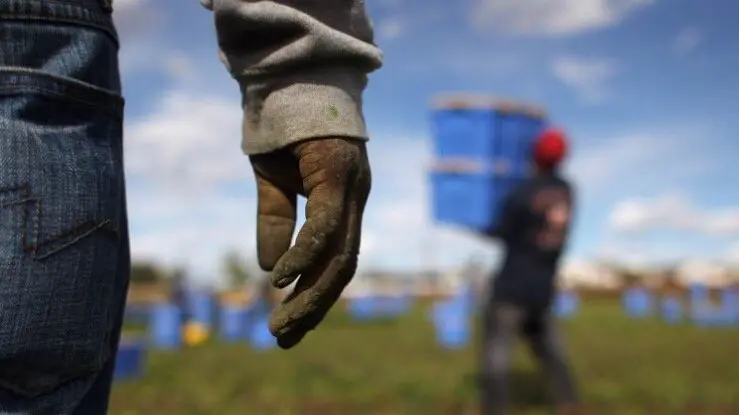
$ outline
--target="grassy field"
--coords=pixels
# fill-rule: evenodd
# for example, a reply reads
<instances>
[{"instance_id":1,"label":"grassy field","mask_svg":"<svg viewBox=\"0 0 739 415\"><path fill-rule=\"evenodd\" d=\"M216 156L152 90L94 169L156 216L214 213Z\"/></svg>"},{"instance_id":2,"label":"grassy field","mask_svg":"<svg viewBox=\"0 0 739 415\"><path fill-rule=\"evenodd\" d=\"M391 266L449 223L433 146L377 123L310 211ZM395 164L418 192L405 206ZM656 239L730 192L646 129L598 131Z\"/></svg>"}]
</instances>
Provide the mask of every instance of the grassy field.
<instances>
[{"instance_id":1,"label":"grassy field","mask_svg":"<svg viewBox=\"0 0 739 415\"><path fill-rule=\"evenodd\" d=\"M357 324L338 310L298 348L288 352L278 350L263 352L252 351L245 345L210 344L176 353L154 353L150 355L146 377L142 380L117 384L112 399L111 415L189 414L228 415L397 415L451 415L476 414L476 350L448 351L437 347L425 308L420 307L398 320ZM614 303L588 303L576 318L563 324L586 409L588 414L666 414L739 414L739 329L703 329L687 325L672 327L656 321L634 321L627 319ZM522 346L512 379L514 401L520 414L547 414L546 395L535 367Z\"/></svg>"}]
</instances>

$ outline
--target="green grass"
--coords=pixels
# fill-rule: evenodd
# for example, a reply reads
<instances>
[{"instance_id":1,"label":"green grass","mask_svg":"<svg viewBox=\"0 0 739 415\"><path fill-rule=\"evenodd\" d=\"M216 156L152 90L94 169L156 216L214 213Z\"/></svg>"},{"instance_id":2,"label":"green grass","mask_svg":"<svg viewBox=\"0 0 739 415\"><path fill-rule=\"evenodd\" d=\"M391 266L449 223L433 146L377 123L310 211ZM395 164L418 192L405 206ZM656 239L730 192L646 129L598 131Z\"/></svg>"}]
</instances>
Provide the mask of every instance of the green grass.
<instances>
[{"instance_id":1,"label":"green grass","mask_svg":"<svg viewBox=\"0 0 739 415\"><path fill-rule=\"evenodd\" d=\"M150 354L146 377L141 380L116 384L112 399L111 415L189 414L228 415L362 415L459 415L476 413L476 350L474 346L462 351L445 351L435 344L433 330L427 320L427 309L419 307L412 313L397 320L372 323L355 323L337 309L322 326L294 350L257 352L242 344L233 345L213 343L179 352ZM627 319L615 304L591 303L573 320L562 325L588 414L691 414L739 414L739 329L703 329L687 325L672 327L656 321L634 321ZM536 367L521 346L513 375L513 400L521 414L547 413L546 398Z\"/></svg>"}]
</instances>

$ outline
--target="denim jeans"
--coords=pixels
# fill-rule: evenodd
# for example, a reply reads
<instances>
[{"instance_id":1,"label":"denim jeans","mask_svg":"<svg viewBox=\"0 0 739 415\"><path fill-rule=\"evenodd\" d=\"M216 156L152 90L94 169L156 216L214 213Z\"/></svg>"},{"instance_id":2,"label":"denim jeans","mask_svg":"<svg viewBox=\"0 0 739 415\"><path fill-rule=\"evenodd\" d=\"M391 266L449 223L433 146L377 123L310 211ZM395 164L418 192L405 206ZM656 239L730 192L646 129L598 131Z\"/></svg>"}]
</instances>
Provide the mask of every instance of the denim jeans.
<instances>
[{"instance_id":1,"label":"denim jeans","mask_svg":"<svg viewBox=\"0 0 739 415\"><path fill-rule=\"evenodd\" d=\"M106 414L130 271L130 256L122 153L123 100L120 91L117 36L111 20L110 0L0 0L0 279L0 414L27 415L101 415Z\"/></svg>"},{"instance_id":2,"label":"denim jeans","mask_svg":"<svg viewBox=\"0 0 739 415\"><path fill-rule=\"evenodd\" d=\"M483 380L481 393L482 397L482 414L487 415L501 415L508 414L508 378L513 358L513 346L517 336L523 334L529 345L531 350L541 365L549 388L556 405L561 406L573 405L578 402L577 391L569 368L560 336L554 319L546 309L534 309L492 300L488 305L483 316L483 339L482 352Z\"/></svg>"}]
</instances>

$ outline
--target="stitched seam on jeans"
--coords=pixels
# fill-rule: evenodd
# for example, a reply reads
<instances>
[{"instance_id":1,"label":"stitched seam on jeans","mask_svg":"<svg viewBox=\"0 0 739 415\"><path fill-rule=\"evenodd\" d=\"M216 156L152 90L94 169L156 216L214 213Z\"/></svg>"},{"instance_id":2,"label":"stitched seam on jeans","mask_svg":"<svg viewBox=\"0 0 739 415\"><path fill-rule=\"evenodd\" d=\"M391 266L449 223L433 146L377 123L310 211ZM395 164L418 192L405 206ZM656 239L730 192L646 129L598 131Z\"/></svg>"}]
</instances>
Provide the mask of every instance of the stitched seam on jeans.
<instances>
[{"instance_id":1,"label":"stitched seam on jeans","mask_svg":"<svg viewBox=\"0 0 739 415\"><path fill-rule=\"evenodd\" d=\"M110 27L103 23L90 20L71 18L65 18L46 16L35 14L16 14L0 13L0 19L5 20L23 20L42 21L54 23L60 23L92 28L99 30L107 34L115 43L120 48L119 40L117 37L117 33Z\"/></svg>"},{"instance_id":2,"label":"stitched seam on jeans","mask_svg":"<svg viewBox=\"0 0 739 415\"><path fill-rule=\"evenodd\" d=\"M118 103L112 103L113 108L93 101L75 97L45 88L34 86L20 86L18 87L0 87L0 96L5 95L31 93L36 93L53 99L55 98L64 101L70 101L88 106L97 109L101 109L109 112L120 120L123 116L123 105Z\"/></svg>"},{"instance_id":3,"label":"stitched seam on jeans","mask_svg":"<svg viewBox=\"0 0 739 415\"><path fill-rule=\"evenodd\" d=\"M112 97L121 100L123 100L122 96L117 92L72 77L56 74L42 70L19 66L0 66L0 75L21 75L43 77L69 84L75 87L83 89L89 89Z\"/></svg>"},{"instance_id":4,"label":"stitched seam on jeans","mask_svg":"<svg viewBox=\"0 0 739 415\"><path fill-rule=\"evenodd\" d=\"M0 188L0 194L12 192L20 192L21 199L3 202L0 207L24 204L23 224L21 234L21 242L23 250L32 254L33 258L39 260L47 258L78 242L97 231L105 232L117 239L120 235L120 231L110 218L102 221L86 220L66 230L51 238L44 240L40 240L40 226L41 206L40 199L32 196L28 185ZM32 235L28 236L28 229L29 221L32 225ZM71 236L70 240L54 246L59 241ZM46 251L42 252L42 248L52 246Z\"/></svg>"},{"instance_id":5,"label":"stitched seam on jeans","mask_svg":"<svg viewBox=\"0 0 739 415\"><path fill-rule=\"evenodd\" d=\"M38 241L38 233L34 238L34 245L26 247L27 250L33 250L35 259L45 259L66 248L73 245L97 231L103 232L118 238L118 229L112 225L112 222L109 218L99 223L89 220L83 222L61 233L53 238L41 241ZM54 246L58 241L70 236L72 238L68 241ZM48 250L40 253L40 249L48 246L53 246Z\"/></svg>"}]
</instances>

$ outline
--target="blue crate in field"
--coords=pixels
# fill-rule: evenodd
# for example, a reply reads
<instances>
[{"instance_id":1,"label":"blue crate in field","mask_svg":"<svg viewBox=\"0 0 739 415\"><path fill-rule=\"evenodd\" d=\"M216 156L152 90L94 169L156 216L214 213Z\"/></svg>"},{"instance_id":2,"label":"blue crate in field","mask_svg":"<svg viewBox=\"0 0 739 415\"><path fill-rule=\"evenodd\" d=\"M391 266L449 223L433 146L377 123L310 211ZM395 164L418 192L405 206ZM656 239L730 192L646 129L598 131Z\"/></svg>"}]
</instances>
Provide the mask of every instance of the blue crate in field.
<instances>
[{"instance_id":1,"label":"blue crate in field","mask_svg":"<svg viewBox=\"0 0 739 415\"><path fill-rule=\"evenodd\" d=\"M182 335L181 331L182 325L182 311L177 305L170 303L159 303L152 307L151 325L149 327L152 345L155 349L166 349L171 350L180 348L182 343Z\"/></svg>"},{"instance_id":2,"label":"blue crate in field","mask_svg":"<svg viewBox=\"0 0 739 415\"><path fill-rule=\"evenodd\" d=\"M556 316L563 319L568 319L574 317L579 308L579 296L575 291L565 290L557 293L554 310Z\"/></svg>"},{"instance_id":3,"label":"blue crate in field","mask_svg":"<svg viewBox=\"0 0 739 415\"><path fill-rule=\"evenodd\" d=\"M447 349L461 349L466 347L472 338L471 314L470 310L459 303L446 301L435 304L431 311L431 317L436 333L436 339L438 344Z\"/></svg>"},{"instance_id":4,"label":"blue crate in field","mask_svg":"<svg viewBox=\"0 0 739 415\"><path fill-rule=\"evenodd\" d=\"M654 299L652 294L648 289L641 287L634 287L625 291L622 297L622 304L626 312L630 317L637 318L646 318L651 316L654 311Z\"/></svg>"},{"instance_id":5,"label":"blue crate in field","mask_svg":"<svg viewBox=\"0 0 739 415\"><path fill-rule=\"evenodd\" d=\"M227 304L222 306L220 310L220 335L222 339L228 342L239 342L248 338L249 322L250 317L249 308L243 305L231 305Z\"/></svg>"},{"instance_id":6,"label":"blue crate in field","mask_svg":"<svg viewBox=\"0 0 739 415\"><path fill-rule=\"evenodd\" d=\"M695 283L690 285L689 292L691 307L700 307L710 302L710 295L709 288L703 284Z\"/></svg>"},{"instance_id":7,"label":"blue crate in field","mask_svg":"<svg viewBox=\"0 0 739 415\"><path fill-rule=\"evenodd\" d=\"M122 340L120 344L116 359L114 375L115 380L119 381L124 380L132 380L142 378L145 364L146 350L146 346L143 341L135 340Z\"/></svg>"},{"instance_id":8,"label":"blue crate in field","mask_svg":"<svg viewBox=\"0 0 739 415\"><path fill-rule=\"evenodd\" d=\"M479 97L459 95L441 96L435 100L431 120L435 156L444 159L452 158L477 159L492 162L500 157L513 164L513 169L520 173L530 157L530 148L535 135L546 123L544 111L530 105L511 102L505 102L486 97Z\"/></svg>"},{"instance_id":9,"label":"blue crate in field","mask_svg":"<svg viewBox=\"0 0 739 415\"><path fill-rule=\"evenodd\" d=\"M353 298L349 300L348 305L349 314L356 320L372 320L376 319L396 317L401 315L409 310L413 304L413 298L405 293L401 295L375 295Z\"/></svg>"},{"instance_id":10,"label":"blue crate in field","mask_svg":"<svg viewBox=\"0 0 739 415\"><path fill-rule=\"evenodd\" d=\"M253 322L249 328L249 342L252 348L259 350L267 350L275 348L277 345L276 338L271 333L269 329L269 315L265 314L256 316Z\"/></svg>"},{"instance_id":11,"label":"blue crate in field","mask_svg":"<svg viewBox=\"0 0 739 415\"><path fill-rule=\"evenodd\" d=\"M463 174L446 172L433 172L431 176L432 198L432 214L435 221L467 228L481 230L487 229L496 225L500 212L502 202L511 189L521 178L515 178L497 177L490 173L467 173Z\"/></svg>"},{"instance_id":12,"label":"blue crate in field","mask_svg":"<svg viewBox=\"0 0 739 415\"><path fill-rule=\"evenodd\" d=\"M217 310L217 303L214 293L208 290L193 290L187 292L185 297L186 301L187 313L191 321L202 325L208 328L214 326Z\"/></svg>"},{"instance_id":13,"label":"blue crate in field","mask_svg":"<svg viewBox=\"0 0 739 415\"><path fill-rule=\"evenodd\" d=\"M704 327L712 327L733 325L734 321L734 317L728 312L720 307L716 307L711 305L706 305L697 307L691 310L691 318L694 324Z\"/></svg>"},{"instance_id":14,"label":"blue crate in field","mask_svg":"<svg viewBox=\"0 0 739 415\"><path fill-rule=\"evenodd\" d=\"M546 121L542 112L527 106L508 103L502 104L485 99L456 98L452 97L440 100L432 115L434 154L435 162L431 169L430 176L432 192L432 213L435 221L478 230L486 229L496 225L501 203L514 185L529 174L531 159L531 149L534 138L541 129L545 127Z\"/></svg>"},{"instance_id":15,"label":"blue crate in field","mask_svg":"<svg viewBox=\"0 0 739 415\"><path fill-rule=\"evenodd\" d=\"M722 308L726 311L730 313L734 313L739 314L739 288L735 287L729 287L722 290Z\"/></svg>"},{"instance_id":16,"label":"blue crate in field","mask_svg":"<svg viewBox=\"0 0 739 415\"><path fill-rule=\"evenodd\" d=\"M664 321L670 324L677 324L683 321L684 315L684 309L682 301L680 297L673 295L663 298L660 304L660 313Z\"/></svg>"}]
</instances>

